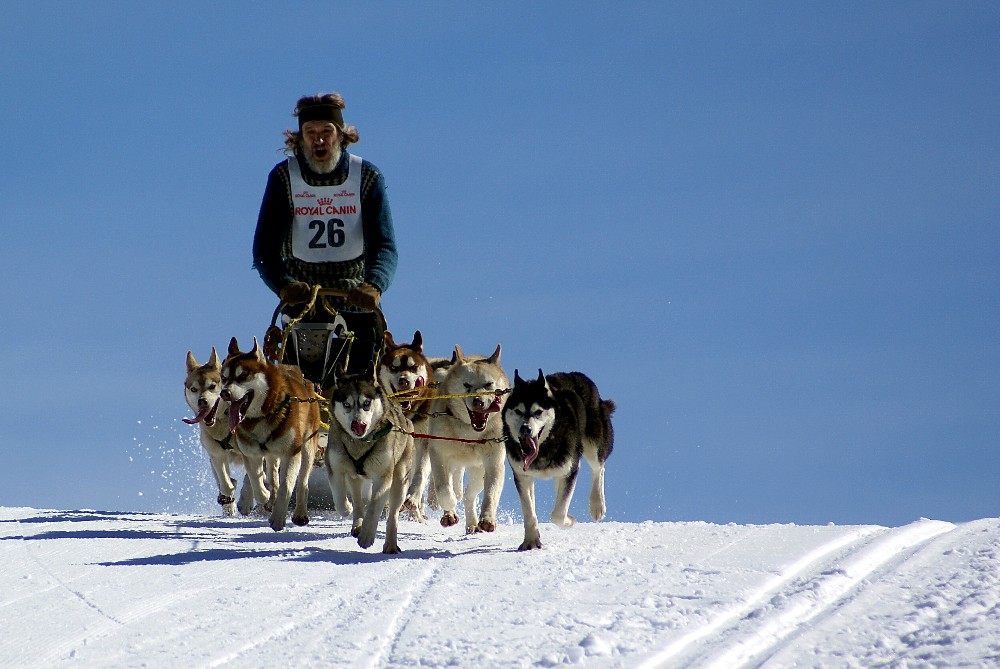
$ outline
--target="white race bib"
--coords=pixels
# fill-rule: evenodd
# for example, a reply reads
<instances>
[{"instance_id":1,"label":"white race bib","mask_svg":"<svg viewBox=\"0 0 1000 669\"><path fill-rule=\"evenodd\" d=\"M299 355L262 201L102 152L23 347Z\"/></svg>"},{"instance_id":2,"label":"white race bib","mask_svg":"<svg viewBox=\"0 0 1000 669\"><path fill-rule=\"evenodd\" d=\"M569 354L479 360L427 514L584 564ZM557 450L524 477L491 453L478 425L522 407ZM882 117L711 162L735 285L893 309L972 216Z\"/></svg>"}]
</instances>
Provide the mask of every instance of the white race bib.
<instances>
[{"instance_id":1,"label":"white race bib","mask_svg":"<svg viewBox=\"0 0 1000 669\"><path fill-rule=\"evenodd\" d=\"M294 156L287 158L293 207L292 238L292 255L305 262L340 262L354 260L363 255L364 245L360 200L362 161L360 157L349 154L348 176L343 184L336 186L309 186L302 177L297 160Z\"/></svg>"}]
</instances>

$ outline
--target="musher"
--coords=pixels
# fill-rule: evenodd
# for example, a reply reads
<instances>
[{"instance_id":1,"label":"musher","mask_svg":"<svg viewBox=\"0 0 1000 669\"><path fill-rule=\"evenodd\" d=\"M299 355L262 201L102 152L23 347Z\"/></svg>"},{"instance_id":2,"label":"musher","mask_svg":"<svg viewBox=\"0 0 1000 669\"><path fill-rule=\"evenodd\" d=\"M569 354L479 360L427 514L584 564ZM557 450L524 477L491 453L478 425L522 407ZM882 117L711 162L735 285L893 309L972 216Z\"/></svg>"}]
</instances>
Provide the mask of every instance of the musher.
<instances>
[{"instance_id":1,"label":"musher","mask_svg":"<svg viewBox=\"0 0 1000 669\"><path fill-rule=\"evenodd\" d=\"M348 152L347 147L361 138L356 127L344 123L342 112L346 104L337 92L299 98L293 114L298 119L298 130L285 130L285 153L289 157L276 165L269 174L260 209L253 245L254 266L267 286L287 304L283 317L285 321L302 316L300 328L314 327L313 337L301 330L292 357L286 352L285 361L300 365L307 378L326 386L331 378L330 360L323 360L327 337L339 314L356 337L350 350L348 372L357 372L370 365L376 346L381 346L381 331L372 309L379 306L381 295L389 288L397 268L397 251L393 225L383 174L372 163ZM318 299L309 313L302 313L312 296L312 286L348 291L346 300L334 298Z\"/></svg>"}]
</instances>

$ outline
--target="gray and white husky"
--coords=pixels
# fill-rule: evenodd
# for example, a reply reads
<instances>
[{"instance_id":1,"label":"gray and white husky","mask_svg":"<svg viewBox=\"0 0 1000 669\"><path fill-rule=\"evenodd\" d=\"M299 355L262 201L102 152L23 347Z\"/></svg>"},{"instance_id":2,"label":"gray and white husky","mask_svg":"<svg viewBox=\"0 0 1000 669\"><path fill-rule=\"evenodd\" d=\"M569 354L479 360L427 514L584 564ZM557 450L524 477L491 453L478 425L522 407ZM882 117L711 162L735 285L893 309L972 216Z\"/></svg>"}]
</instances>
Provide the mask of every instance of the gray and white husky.
<instances>
[{"instance_id":1,"label":"gray and white husky","mask_svg":"<svg viewBox=\"0 0 1000 669\"><path fill-rule=\"evenodd\" d=\"M452 361L437 390L429 431L435 438L429 440L431 472L442 512L441 524L446 527L459 523L456 509L461 469L465 469L467 477L463 499L467 533L495 531L497 509L504 481L504 449L500 414L510 381L500 365L500 344L490 357L468 356L456 344ZM476 503L479 492L483 492L481 509L477 514Z\"/></svg>"},{"instance_id":2,"label":"gray and white husky","mask_svg":"<svg viewBox=\"0 0 1000 669\"><path fill-rule=\"evenodd\" d=\"M400 553L397 539L398 517L410 481L413 462L413 426L397 402L385 394L372 373L338 376L330 401L331 424L325 458L326 469L337 508L347 508L346 497L353 506L352 535L357 538L360 547L369 548L374 542L381 513L389 504L383 553ZM365 493L368 480L371 484L370 495Z\"/></svg>"},{"instance_id":3,"label":"gray and white husky","mask_svg":"<svg viewBox=\"0 0 1000 669\"><path fill-rule=\"evenodd\" d=\"M396 343L389 331L385 331L383 353L379 356L377 370L379 383L385 392L396 398L407 417L411 420L415 433L427 433L434 389L443 376L439 371L448 361L435 358L436 364L424 354L422 333L417 329L414 334L412 343ZM424 517L423 497L430 471L430 464L426 438L414 437L414 462L412 476L403 506L404 514L423 523ZM431 493L428 505L436 506L436 497Z\"/></svg>"},{"instance_id":4,"label":"gray and white husky","mask_svg":"<svg viewBox=\"0 0 1000 669\"><path fill-rule=\"evenodd\" d=\"M196 416L183 419L186 424L199 425L200 441L208 455L219 492L217 500L222 507L223 514L229 516L236 515L236 482L230 473L234 466L244 467L244 458L229 430L228 422L229 404L221 400L221 363L214 346L208 361L204 366L198 363L192 352L188 351L186 359L185 400ZM248 515L253 507L253 488L245 475L239 499L238 508L241 514Z\"/></svg>"},{"instance_id":5,"label":"gray and white husky","mask_svg":"<svg viewBox=\"0 0 1000 669\"><path fill-rule=\"evenodd\" d=\"M615 408L614 401L602 399L594 382L580 372L556 373L544 376L541 369L535 381L523 381L515 369L515 382L503 412L506 451L520 499L524 521L524 539L518 550L542 548L534 502L534 482L536 478L555 478L556 498L551 515L552 523L562 527L572 526L576 521L568 512L578 475L581 457L587 461L592 471L592 483L589 501L590 514L596 520L603 518L606 511L604 488L605 463L613 448L613 431L611 416Z\"/></svg>"}]
</instances>

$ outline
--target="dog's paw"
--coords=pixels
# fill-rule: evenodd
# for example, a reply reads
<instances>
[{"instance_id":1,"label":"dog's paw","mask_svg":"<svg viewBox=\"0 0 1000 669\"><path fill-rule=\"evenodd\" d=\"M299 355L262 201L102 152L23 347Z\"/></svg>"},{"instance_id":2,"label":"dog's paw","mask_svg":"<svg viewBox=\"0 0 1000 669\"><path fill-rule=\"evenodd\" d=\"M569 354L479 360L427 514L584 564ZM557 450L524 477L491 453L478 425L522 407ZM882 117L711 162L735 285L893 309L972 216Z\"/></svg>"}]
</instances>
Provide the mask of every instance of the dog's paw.
<instances>
[{"instance_id":1,"label":"dog's paw","mask_svg":"<svg viewBox=\"0 0 1000 669\"><path fill-rule=\"evenodd\" d=\"M399 548L397 544L392 544L386 543L383 547L382 554L399 554L403 551Z\"/></svg>"},{"instance_id":2,"label":"dog's paw","mask_svg":"<svg viewBox=\"0 0 1000 669\"><path fill-rule=\"evenodd\" d=\"M272 518L269 523L272 529L277 532L283 530L285 526L285 519L280 519Z\"/></svg>"},{"instance_id":3,"label":"dog's paw","mask_svg":"<svg viewBox=\"0 0 1000 669\"><path fill-rule=\"evenodd\" d=\"M571 515L566 514L568 515L561 517L554 514L551 517L551 522L556 525L563 528L568 528L573 526L576 522L575 517Z\"/></svg>"},{"instance_id":4,"label":"dog's paw","mask_svg":"<svg viewBox=\"0 0 1000 669\"><path fill-rule=\"evenodd\" d=\"M300 526L306 526L309 522L309 518L306 514L302 516L294 515L292 517L292 521L295 525Z\"/></svg>"},{"instance_id":5,"label":"dog's paw","mask_svg":"<svg viewBox=\"0 0 1000 669\"><path fill-rule=\"evenodd\" d=\"M453 526L457 524L459 520L457 514L453 511L445 511L442 515L440 522L443 527L449 527Z\"/></svg>"},{"instance_id":6,"label":"dog's paw","mask_svg":"<svg viewBox=\"0 0 1000 669\"><path fill-rule=\"evenodd\" d=\"M539 537L535 537L531 539L526 538L518 548L519 551L524 551L536 549L541 549L542 545Z\"/></svg>"},{"instance_id":7,"label":"dog's paw","mask_svg":"<svg viewBox=\"0 0 1000 669\"><path fill-rule=\"evenodd\" d=\"M374 544L375 534L374 532L367 532L361 531L357 538L358 544L361 548L365 549L369 548Z\"/></svg>"},{"instance_id":8,"label":"dog's paw","mask_svg":"<svg viewBox=\"0 0 1000 669\"><path fill-rule=\"evenodd\" d=\"M352 516L354 509L353 504L345 498L339 502L335 503L335 511L340 514L343 519Z\"/></svg>"},{"instance_id":9,"label":"dog's paw","mask_svg":"<svg viewBox=\"0 0 1000 669\"><path fill-rule=\"evenodd\" d=\"M400 516L401 518L415 522L424 523L425 519L419 508L418 508L408 501L403 504L400 510Z\"/></svg>"},{"instance_id":10,"label":"dog's paw","mask_svg":"<svg viewBox=\"0 0 1000 669\"><path fill-rule=\"evenodd\" d=\"M488 519L483 519L479 521L477 528L480 532L494 532L496 529L496 525L495 521Z\"/></svg>"}]
</instances>

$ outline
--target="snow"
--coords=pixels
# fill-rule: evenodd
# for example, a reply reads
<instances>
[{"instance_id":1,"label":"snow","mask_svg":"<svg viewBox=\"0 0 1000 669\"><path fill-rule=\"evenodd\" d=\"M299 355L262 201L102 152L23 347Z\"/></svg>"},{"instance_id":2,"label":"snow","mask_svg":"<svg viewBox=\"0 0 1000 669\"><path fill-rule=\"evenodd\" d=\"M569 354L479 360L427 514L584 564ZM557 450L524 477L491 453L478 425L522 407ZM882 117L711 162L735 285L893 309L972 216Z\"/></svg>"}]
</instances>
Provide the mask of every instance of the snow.
<instances>
[{"instance_id":1,"label":"snow","mask_svg":"<svg viewBox=\"0 0 1000 669\"><path fill-rule=\"evenodd\" d=\"M1000 663L1000 518L956 524L923 519L895 529L877 526L718 525L699 522L581 522L569 530L542 523L543 550L518 553L522 527L511 519L494 533L465 536L460 529L403 521L400 527L401 556L359 549L344 519L316 513L308 526L274 533L262 517L228 518L202 515L0 508L0 666L23 667L741 667L878 667L990 666Z\"/></svg>"}]
</instances>

